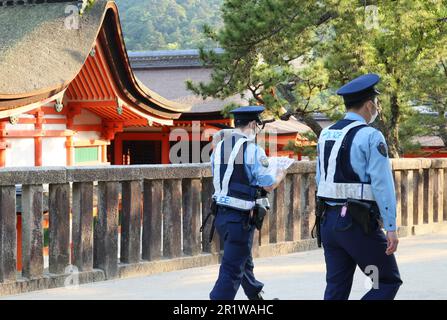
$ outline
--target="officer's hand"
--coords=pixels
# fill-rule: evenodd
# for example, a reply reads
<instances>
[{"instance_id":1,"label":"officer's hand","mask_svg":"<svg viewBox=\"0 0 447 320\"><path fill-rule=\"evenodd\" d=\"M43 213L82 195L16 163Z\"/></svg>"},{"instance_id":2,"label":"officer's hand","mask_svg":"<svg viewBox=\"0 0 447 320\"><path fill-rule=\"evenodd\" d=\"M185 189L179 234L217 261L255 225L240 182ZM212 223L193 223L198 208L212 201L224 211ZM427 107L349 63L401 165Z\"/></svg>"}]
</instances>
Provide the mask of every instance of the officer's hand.
<instances>
[{"instance_id":1,"label":"officer's hand","mask_svg":"<svg viewBox=\"0 0 447 320\"><path fill-rule=\"evenodd\" d=\"M278 169L276 173L276 177L274 185L263 187L265 191L266 191L269 193L273 192L280 184L287 174L287 171L282 169Z\"/></svg>"},{"instance_id":2,"label":"officer's hand","mask_svg":"<svg viewBox=\"0 0 447 320\"><path fill-rule=\"evenodd\" d=\"M398 238L397 233L396 231L387 231L386 235L387 241L387 245L386 254L389 255L393 254L397 249L397 247L399 242Z\"/></svg>"}]
</instances>

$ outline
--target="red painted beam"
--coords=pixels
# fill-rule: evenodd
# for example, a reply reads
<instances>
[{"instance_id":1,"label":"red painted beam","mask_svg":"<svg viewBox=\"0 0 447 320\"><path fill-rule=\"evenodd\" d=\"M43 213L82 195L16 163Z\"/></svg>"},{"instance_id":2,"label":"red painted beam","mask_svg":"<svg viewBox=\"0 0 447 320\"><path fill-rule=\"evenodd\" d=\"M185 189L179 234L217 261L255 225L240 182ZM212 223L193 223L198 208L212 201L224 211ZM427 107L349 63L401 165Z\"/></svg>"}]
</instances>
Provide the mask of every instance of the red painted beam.
<instances>
[{"instance_id":1,"label":"red painted beam","mask_svg":"<svg viewBox=\"0 0 447 320\"><path fill-rule=\"evenodd\" d=\"M90 100L88 101L70 101L70 106L76 108L116 108L118 103L114 100Z\"/></svg>"},{"instance_id":2,"label":"red painted beam","mask_svg":"<svg viewBox=\"0 0 447 320\"><path fill-rule=\"evenodd\" d=\"M34 151L35 151L34 155L35 159L34 164L36 166L42 166L42 137L35 137L34 140Z\"/></svg>"}]
</instances>

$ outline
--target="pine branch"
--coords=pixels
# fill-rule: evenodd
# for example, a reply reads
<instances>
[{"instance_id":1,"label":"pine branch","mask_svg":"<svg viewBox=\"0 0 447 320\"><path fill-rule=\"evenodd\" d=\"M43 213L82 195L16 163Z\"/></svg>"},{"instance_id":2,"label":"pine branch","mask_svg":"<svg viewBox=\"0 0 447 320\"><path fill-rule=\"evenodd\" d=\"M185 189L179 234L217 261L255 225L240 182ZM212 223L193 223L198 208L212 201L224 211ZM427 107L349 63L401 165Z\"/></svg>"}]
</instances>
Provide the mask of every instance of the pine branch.
<instances>
[{"instance_id":1,"label":"pine branch","mask_svg":"<svg viewBox=\"0 0 447 320\"><path fill-rule=\"evenodd\" d=\"M442 58L440 62L443 68L445 76L447 77L447 66L443 59Z\"/></svg>"},{"instance_id":2,"label":"pine branch","mask_svg":"<svg viewBox=\"0 0 447 320\"><path fill-rule=\"evenodd\" d=\"M290 26L300 14L302 12L298 12L292 16L285 24L275 29L270 33L252 41L244 43L244 47L249 47L257 45L273 37L278 34L282 31L287 27L291 27ZM320 18L315 25L317 27L325 23L331 19L336 17L336 14L329 12L327 12L321 17Z\"/></svg>"}]
</instances>

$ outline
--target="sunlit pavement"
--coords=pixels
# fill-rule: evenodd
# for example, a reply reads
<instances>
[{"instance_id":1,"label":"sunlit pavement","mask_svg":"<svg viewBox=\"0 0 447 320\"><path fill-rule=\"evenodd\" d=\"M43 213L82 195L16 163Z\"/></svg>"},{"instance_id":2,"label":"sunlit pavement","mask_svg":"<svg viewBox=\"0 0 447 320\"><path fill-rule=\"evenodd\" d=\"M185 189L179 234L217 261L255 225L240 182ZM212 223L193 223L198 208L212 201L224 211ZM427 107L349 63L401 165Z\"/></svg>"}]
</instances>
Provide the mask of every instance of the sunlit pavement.
<instances>
[{"instance_id":1,"label":"sunlit pavement","mask_svg":"<svg viewBox=\"0 0 447 320\"><path fill-rule=\"evenodd\" d=\"M76 289L60 288L6 297L2 299L126 299L189 300L207 299L218 273L218 265L191 269L140 277L95 283L83 285ZM402 238L397 255L403 283L396 299L447 299L447 233L440 233L406 238ZM277 298L284 299L321 299L325 288L325 270L324 259L322 249L276 257L259 259L255 260L255 273L258 279L265 283L265 299ZM359 299L367 290L368 279L357 269L350 299ZM246 299L241 288L236 299Z\"/></svg>"}]
</instances>

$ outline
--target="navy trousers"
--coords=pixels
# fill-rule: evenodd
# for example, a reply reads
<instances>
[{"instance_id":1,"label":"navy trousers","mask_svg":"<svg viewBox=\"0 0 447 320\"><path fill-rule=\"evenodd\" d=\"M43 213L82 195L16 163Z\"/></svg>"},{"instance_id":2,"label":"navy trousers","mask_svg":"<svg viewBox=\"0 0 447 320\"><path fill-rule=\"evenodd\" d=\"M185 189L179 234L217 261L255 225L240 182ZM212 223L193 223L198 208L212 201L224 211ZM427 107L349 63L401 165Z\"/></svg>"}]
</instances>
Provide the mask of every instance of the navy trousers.
<instances>
[{"instance_id":1,"label":"navy trousers","mask_svg":"<svg viewBox=\"0 0 447 320\"><path fill-rule=\"evenodd\" d=\"M251 252L255 227L249 223L249 215L237 210L219 207L216 215L215 224L216 229L224 244L224 251L218 278L213 289L210 294L210 300L234 300L237 292L241 285L247 297L255 297L262 289L264 284L256 280L253 272L254 266Z\"/></svg>"},{"instance_id":2,"label":"navy trousers","mask_svg":"<svg viewBox=\"0 0 447 320\"><path fill-rule=\"evenodd\" d=\"M343 218L340 214L341 210L341 206L337 206L328 208L321 223L321 234L326 264L326 269L327 273L326 277L327 285L324 297L325 300L347 300L351 290L354 273L357 265L366 274L370 276L373 280L378 278L378 283L374 283L373 288L363 296L362 300L393 300L399 288L402 283L394 254L387 257L385 253L387 245L387 241L383 232L377 222L375 225L375 231L370 234L366 235L358 224L352 221L351 217L348 212ZM373 270L377 270L379 275L372 275Z\"/></svg>"}]
</instances>

